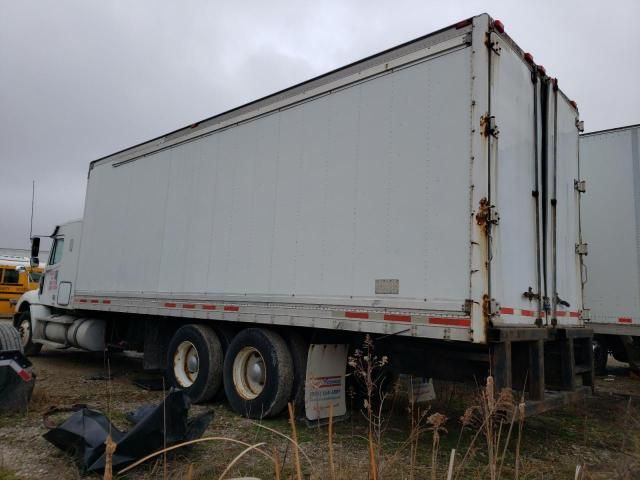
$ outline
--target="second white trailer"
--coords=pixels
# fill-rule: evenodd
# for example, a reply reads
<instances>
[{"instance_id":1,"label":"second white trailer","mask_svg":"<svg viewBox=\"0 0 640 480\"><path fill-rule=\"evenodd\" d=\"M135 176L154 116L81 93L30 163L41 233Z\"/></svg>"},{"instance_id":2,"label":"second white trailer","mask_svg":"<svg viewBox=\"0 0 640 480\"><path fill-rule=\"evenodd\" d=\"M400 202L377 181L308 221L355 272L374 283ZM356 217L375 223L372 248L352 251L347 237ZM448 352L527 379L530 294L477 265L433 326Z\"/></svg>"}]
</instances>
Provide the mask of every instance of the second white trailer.
<instances>
[{"instance_id":1,"label":"second white trailer","mask_svg":"<svg viewBox=\"0 0 640 480\"><path fill-rule=\"evenodd\" d=\"M594 330L596 346L596 364L599 371L604 372L608 352L617 359L629 363L635 370L640 371L640 124L624 127L584 134L580 138L581 173L587 184L588 191L583 199L583 233L590 250L585 263L588 274L585 286L585 304L589 313L589 326Z\"/></svg>"}]
</instances>

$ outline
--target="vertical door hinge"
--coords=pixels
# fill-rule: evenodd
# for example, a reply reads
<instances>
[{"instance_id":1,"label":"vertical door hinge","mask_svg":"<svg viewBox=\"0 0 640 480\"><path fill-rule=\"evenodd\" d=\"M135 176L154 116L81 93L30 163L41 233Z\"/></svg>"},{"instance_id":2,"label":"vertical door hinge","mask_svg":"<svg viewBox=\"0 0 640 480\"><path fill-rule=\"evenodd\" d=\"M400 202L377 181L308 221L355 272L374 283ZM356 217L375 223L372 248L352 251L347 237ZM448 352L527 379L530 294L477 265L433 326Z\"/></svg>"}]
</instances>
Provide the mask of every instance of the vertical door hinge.
<instances>
[{"instance_id":1,"label":"vertical door hinge","mask_svg":"<svg viewBox=\"0 0 640 480\"><path fill-rule=\"evenodd\" d=\"M585 193L586 191L586 180L574 180L574 189L580 193Z\"/></svg>"},{"instance_id":2,"label":"vertical door hinge","mask_svg":"<svg viewBox=\"0 0 640 480\"><path fill-rule=\"evenodd\" d=\"M492 137L498 138L499 134L499 129L496 123L495 116L483 115L480 120L480 130L485 137L494 136Z\"/></svg>"},{"instance_id":3,"label":"vertical door hinge","mask_svg":"<svg viewBox=\"0 0 640 480\"><path fill-rule=\"evenodd\" d=\"M501 51L501 49L500 45L498 41L491 38L495 37L491 35L491 32L487 32L486 37L485 45L495 53L495 54L500 55Z\"/></svg>"},{"instance_id":4,"label":"vertical door hinge","mask_svg":"<svg viewBox=\"0 0 640 480\"><path fill-rule=\"evenodd\" d=\"M477 225L481 226L494 225L498 225L500 218L498 213L494 205L490 205L486 198L481 198L478 210L475 216Z\"/></svg>"},{"instance_id":5,"label":"vertical door hinge","mask_svg":"<svg viewBox=\"0 0 640 480\"><path fill-rule=\"evenodd\" d=\"M588 255L588 244L586 243L579 243L575 245L575 253L582 256L583 255Z\"/></svg>"}]
</instances>

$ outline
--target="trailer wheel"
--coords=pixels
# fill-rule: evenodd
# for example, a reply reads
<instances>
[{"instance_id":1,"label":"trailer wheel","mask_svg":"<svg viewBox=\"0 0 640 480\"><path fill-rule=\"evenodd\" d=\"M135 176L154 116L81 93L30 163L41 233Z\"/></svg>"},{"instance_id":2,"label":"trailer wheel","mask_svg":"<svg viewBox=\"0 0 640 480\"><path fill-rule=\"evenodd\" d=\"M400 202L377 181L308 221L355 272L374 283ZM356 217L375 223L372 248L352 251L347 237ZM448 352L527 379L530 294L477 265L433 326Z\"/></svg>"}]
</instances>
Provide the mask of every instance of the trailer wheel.
<instances>
[{"instance_id":1,"label":"trailer wheel","mask_svg":"<svg viewBox=\"0 0 640 480\"><path fill-rule=\"evenodd\" d=\"M0 351L18 350L23 353L22 341L18 331L11 325L7 323L0 323Z\"/></svg>"},{"instance_id":2,"label":"trailer wheel","mask_svg":"<svg viewBox=\"0 0 640 480\"><path fill-rule=\"evenodd\" d=\"M220 389L222 382L222 374L223 356L221 343L216 333L211 327L194 324L190 324L180 327L174 334L169 344L167 362L167 375L171 384L175 387L184 389L194 403L202 403L214 397Z\"/></svg>"},{"instance_id":3,"label":"trailer wheel","mask_svg":"<svg viewBox=\"0 0 640 480\"><path fill-rule=\"evenodd\" d=\"M291 398L297 417L304 417L306 372L309 346L307 342L297 333L290 333L286 338L287 344L290 350L293 367L293 381Z\"/></svg>"},{"instance_id":4,"label":"trailer wheel","mask_svg":"<svg viewBox=\"0 0 640 480\"><path fill-rule=\"evenodd\" d=\"M236 331L227 327L216 327L215 330L221 343L223 360L224 362L224 357L229 348L229 346L235 335ZM225 391L223 386L216 394L212 399L214 401L221 401L225 400Z\"/></svg>"},{"instance_id":5,"label":"trailer wheel","mask_svg":"<svg viewBox=\"0 0 640 480\"><path fill-rule=\"evenodd\" d=\"M42 344L32 342L32 338L33 334L32 329L32 324L29 309L20 314L16 323L16 327L19 333L23 349L25 355L30 356L36 355L42 350Z\"/></svg>"},{"instance_id":6,"label":"trailer wheel","mask_svg":"<svg viewBox=\"0 0 640 480\"><path fill-rule=\"evenodd\" d=\"M596 375L605 375L608 356L608 349L605 343L598 339L594 338L593 343L594 369Z\"/></svg>"},{"instance_id":7,"label":"trailer wheel","mask_svg":"<svg viewBox=\"0 0 640 480\"><path fill-rule=\"evenodd\" d=\"M20 336L17 330L12 325L5 323L0 323L0 352L17 350L23 352L22 344ZM5 388L13 381L13 372L9 367L0 368L0 392L3 392Z\"/></svg>"},{"instance_id":8,"label":"trailer wheel","mask_svg":"<svg viewBox=\"0 0 640 480\"><path fill-rule=\"evenodd\" d=\"M281 336L271 331L259 328L249 328L238 333L233 339L225 356L224 367L224 382L225 392L230 405L234 411L250 418L266 418L275 416L282 412L291 397L293 378L293 368L291 356L286 343Z\"/></svg>"}]
</instances>

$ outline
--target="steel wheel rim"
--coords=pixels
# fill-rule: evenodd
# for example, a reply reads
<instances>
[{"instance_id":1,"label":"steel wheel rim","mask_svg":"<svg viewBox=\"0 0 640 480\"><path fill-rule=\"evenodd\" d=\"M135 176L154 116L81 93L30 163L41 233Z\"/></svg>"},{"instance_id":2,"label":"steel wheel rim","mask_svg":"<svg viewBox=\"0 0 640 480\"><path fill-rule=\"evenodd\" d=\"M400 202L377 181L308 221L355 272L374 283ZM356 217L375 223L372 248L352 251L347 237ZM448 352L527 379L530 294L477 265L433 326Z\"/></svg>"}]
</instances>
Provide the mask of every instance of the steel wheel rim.
<instances>
[{"instance_id":1,"label":"steel wheel rim","mask_svg":"<svg viewBox=\"0 0 640 480\"><path fill-rule=\"evenodd\" d=\"M266 371L264 359L259 351L255 347L247 346L241 349L234 359L233 368L233 380L236 390L240 396L246 400L252 400L258 397L264 389L266 381Z\"/></svg>"},{"instance_id":2,"label":"steel wheel rim","mask_svg":"<svg viewBox=\"0 0 640 480\"><path fill-rule=\"evenodd\" d=\"M183 341L178 346L174 355L173 364L174 377L179 385L184 388L188 388L194 384L198 376L199 370L199 356L196 347L190 341Z\"/></svg>"},{"instance_id":3,"label":"steel wheel rim","mask_svg":"<svg viewBox=\"0 0 640 480\"><path fill-rule=\"evenodd\" d=\"M18 330L23 348L27 346L30 340L31 336L31 324L30 319L24 319L20 322Z\"/></svg>"}]
</instances>

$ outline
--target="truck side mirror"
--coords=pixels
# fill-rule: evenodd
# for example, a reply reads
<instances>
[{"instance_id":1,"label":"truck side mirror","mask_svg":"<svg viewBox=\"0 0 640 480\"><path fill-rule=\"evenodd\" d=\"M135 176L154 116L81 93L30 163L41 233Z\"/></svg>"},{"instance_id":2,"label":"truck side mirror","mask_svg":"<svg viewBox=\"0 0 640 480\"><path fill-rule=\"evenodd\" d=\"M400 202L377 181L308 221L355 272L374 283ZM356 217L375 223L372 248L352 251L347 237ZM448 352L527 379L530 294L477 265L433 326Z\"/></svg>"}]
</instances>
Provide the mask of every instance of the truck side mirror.
<instances>
[{"instance_id":1,"label":"truck side mirror","mask_svg":"<svg viewBox=\"0 0 640 480\"><path fill-rule=\"evenodd\" d=\"M36 267L39 265L39 261L38 257L40 244L40 238L38 237L34 237L30 240L32 241L31 246L31 254L30 263L31 267Z\"/></svg>"}]
</instances>

